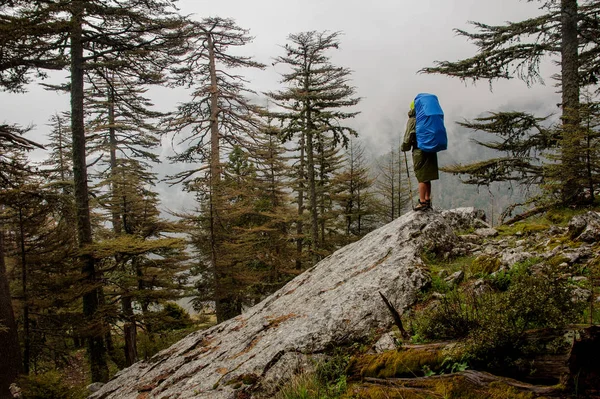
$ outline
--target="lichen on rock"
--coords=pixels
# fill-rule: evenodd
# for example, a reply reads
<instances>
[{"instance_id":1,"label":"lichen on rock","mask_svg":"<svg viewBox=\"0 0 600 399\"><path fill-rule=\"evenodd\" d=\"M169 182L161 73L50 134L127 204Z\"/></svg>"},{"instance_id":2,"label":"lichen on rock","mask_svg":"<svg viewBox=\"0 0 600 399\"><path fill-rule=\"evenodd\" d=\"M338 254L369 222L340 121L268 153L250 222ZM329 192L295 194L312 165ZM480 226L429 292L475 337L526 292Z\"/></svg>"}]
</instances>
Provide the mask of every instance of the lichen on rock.
<instances>
[{"instance_id":1,"label":"lichen on rock","mask_svg":"<svg viewBox=\"0 0 600 399\"><path fill-rule=\"evenodd\" d=\"M430 277L420 257L423 250L449 253L462 243L455 234L456 229L467 230L486 226L479 211L472 208L462 208L455 211L443 211L411 212L372 232L359 241L344 247L294 279L278 291L241 315L204 331L193 333L147 361L137 363L121 372L90 397L94 399L137 399L142 392L146 398L195 398L226 399L233 398L242 390L248 395L258 395L277 379L282 383L299 369L310 363L310 358L321 357L330 348L360 342L390 329L394 322L378 293L384 294L401 314L415 302L420 291L430 283Z\"/></svg>"}]
</instances>

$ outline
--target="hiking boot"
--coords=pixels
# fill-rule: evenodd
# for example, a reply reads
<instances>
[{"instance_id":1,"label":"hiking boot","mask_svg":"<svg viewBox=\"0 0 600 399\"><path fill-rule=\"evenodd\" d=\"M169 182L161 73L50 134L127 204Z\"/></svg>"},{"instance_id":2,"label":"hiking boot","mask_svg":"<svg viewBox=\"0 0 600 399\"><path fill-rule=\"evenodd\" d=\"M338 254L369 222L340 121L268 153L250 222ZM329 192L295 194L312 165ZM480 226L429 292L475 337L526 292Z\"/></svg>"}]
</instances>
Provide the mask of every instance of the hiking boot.
<instances>
[{"instance_id":1,"label":"hiking boot","mask_svg":"<svg viewBox=\"0 0 600 399\"><path fill-rule=\"evenodd\" d=\"M425 210L429 208L430 208L430 202L428 203L427 201L423 202L422 203L419 199L418 201L418 205L413 209L416 211L420 211Z\"/></svg>"}]
</instances>

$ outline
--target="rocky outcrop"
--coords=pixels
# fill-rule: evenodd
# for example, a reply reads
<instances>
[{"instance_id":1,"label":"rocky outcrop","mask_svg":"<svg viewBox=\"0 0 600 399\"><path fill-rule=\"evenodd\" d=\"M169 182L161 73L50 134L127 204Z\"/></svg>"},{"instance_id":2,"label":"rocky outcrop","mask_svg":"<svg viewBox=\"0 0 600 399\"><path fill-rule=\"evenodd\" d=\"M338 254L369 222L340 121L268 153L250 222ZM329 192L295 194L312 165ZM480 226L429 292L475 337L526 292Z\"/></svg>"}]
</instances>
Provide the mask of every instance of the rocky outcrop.
<instances>
[{"instance_id":1,"label":"rocky outcrop","mask_svg":"<svg viewBox=\"0 0 600 399\"><path fill-rule=\"evenodd\" d=\"M596 242L600 240L600 213L590 211L583 215L580 215L573 217L569 224L569 233L572 239L579 241L590 243Z\"/></svg>"},{"instance_id":2,"label":"rocky outcrop","mask_svg":"<svg viewBox=\"0 0 600 399\"><path fill-rule=\"evenodd\" d=\"M146 361L137 363L119 373L91 397L95 399L206 398L216 399L247 398L273 391L299 368L310 367L314 360L333 347L370 340L389 330L393 321L378 293L385 295L401 314L415 302L417 294L429 283L428 272L424 270L420 255L424 250L447 254L461 249L461 242L454 233L456 228L465 230L488 227L473 208L463 208L454 211L438 211L411 212L333 254L293 280L277 292L243 314L207 330L194 333Z\"/></svg>"}]
</instances>

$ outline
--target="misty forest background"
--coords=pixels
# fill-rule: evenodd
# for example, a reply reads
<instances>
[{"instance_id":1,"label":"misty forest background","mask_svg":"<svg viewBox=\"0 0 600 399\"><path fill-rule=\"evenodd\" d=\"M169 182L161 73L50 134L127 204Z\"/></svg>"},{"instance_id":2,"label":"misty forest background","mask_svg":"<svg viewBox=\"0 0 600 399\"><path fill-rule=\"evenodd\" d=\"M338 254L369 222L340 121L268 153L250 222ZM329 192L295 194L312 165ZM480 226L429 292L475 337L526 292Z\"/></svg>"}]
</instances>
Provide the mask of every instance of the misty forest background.
<instances>
[{"instance_id":1,"label":"misty forest background","mask_svg":"<svg viewBox=\"0 0 600 399\"><path fill-rule=\"evenodd\" d=\"M353 85L351 65L336 65L331 59L345 48L342 32L322 31L291 33L270 61L281 73L278 90L256 93L246 71L266 68L259 60L238 54L252 39L250 31L228 18L188 18L179 14L171 1L103 1L74 0L41 2L15 1L0 5L0 86L12 96L21 96L34 84L69 97L70 108L48 116L48 126L25 127L14 124L6 114L0 130L0 323L2 382L13 381L17 374L38 374L50 369L70 370L77 356L91 366L81 378L104 382L118 370L150 356L192 330L231 318L255 304L327 255L411 210L416 192L411 160L398 150L405 125L388 125L389 152L380 154L368 148L352 120L361 110L360 94ZM555 206L593 204L598 180L598 139L600 120L597 77L600 70L598 3L566 1L540 1L540 17L497 27L473 22L474 33L457 31L477 46L476 56L456 62L440 62L419 72L452 76L470 82L520 78L528 85L542 82L540 62L557 61L561 73L547 78L556 83L563 99L555 115L535 115L526 110L482 112L480 119L447 122L450 149L438 156L445 171L433 186L433 207L447 209L468 205L483 209L494 224L525 211L533 212ZM185 192L193 206L178 210L158 195L157 186L168 192ZM165 89L183 93L174 109L159 109L152 104ZM178 304L190 299L195 311L193 318ZM48 135L43 146L28 131ZM406 108L397 110L404 122L411 98L405 98Z\"/></svg>"}]
</instances>

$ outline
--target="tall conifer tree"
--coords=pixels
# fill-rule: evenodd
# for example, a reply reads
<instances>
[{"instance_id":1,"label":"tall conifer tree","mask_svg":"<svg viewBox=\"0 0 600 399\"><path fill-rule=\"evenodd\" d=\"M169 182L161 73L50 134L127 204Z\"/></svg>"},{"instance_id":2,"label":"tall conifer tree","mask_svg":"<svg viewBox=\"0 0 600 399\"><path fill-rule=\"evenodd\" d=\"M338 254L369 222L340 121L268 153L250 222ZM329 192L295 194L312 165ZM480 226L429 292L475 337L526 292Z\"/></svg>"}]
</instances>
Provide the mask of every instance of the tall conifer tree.
<instances>
[{"instance_id":1,"label":"tall conifer tree","mask_svg":"<svg viewBox=\"0 0 600 399\"><path fill-rule=\"evenodd\" d=\"M294 141L300 144L300 170L305 172L305 182L297 183L299 215L303 213L304 189L308 192L310 223L310 238L313 263L319 259L319 213L317 193L318 168L317 163L318 150L317 145L320 136L331 138L334 145L347 145L349 138L356 135L355 130L345 124L347 120L356 116L358 112L346 110L358 103L360 99L355 96L355 88L349 84L351 72L348 68L338 67L331 63L328 52L339 47L339 32L318 32L313 31L289 35L289 43L284 46L286 55L275 58L277 63L288 66L290 71L283 74L282 83L288 86L283 90L267 94L280 109L272 112L272 116L285 122L280 137L285 141Z\"/></svg>"},{"instance_id":2,"label":"tall conifer tree","mask_svg":"<svg viewBox=\"0 0 600 399\"><path fill-rule=\"evenodd\" d=\"M222 157L236 145L246 147L260 125L257 115L258 108L249 101L248 96L254 93L245 86L246 80L233 72L237 68L265 68L262 64L249 57L233 55L235 48L246 45L253 39L246 30L236 25L232 19L206 18L192 26L194 36L189 43L192 50L184 61L185 66L174 71L179 82L192 86L192 99L178 107L177 111L168 120L169 129L177 134L185 148L170 159L174 162L190 163L192 167L172 177L172 182L185 182L188 189L198 192L202 202L200 212L207 213L209 245L204 247L210 257L210 266L215 277L210 279L214 284L214 296L218 321L223 321L238 314L236 300L225 288L230 280L227 272L219 269L223 240L221 216L223 211L221 202Z\"/></svg>"},{"instance_id":3,"label":"tall conifer tree","mask_svg":"<svg viewBox=\"0 0 600 399\"><path fill-rule=\"evenodd\" d=\"M580 107L580 87L587 85L596 85L600 74L600 44L597 39L599 31L597 17L600 7L598 1L586 0L538 0L543 11L542 15L522 21L495 26L477 22L471 23L477 28L476 32L457 30L458 34L474 42L478 49L476 56L455 62L439 61L435 67L424 68L421 72L442 74L472 81L487 80L491 83L496 80L518 78L529 84L544 81L540 71L540 63L544 58L559 55L561 71L558 80L562 96L562 126L554 140L546 140L546 144L550 144L550 152L559 152L560 168L551 170L547 177L558 181L560 201L579 200L585 173L584 149L582 145ZM491 169L503 168L500 164L487 163ZM499 119L507 120L502 114ZM598 93L597 85L594 90Z\"/></svg>"},{"instance_id":4,"label":"tall conifer tree","mask_svg":"<svg viewBox=\"0 0 600 399\"><path fill-rule=\"evenodd\" d=\"M335 188L334 200L340 211L339 222L343 236L342 245L355 241L374 229L378 224L378 212L380 205L374 193L374 186L375 180L369 176L369 167L366 160L363 146L357 140L352 140L345 154L343 168L336 173L333 183Z\"/></svg>"},{"instance_id":5,"label":"tall conifer tree","mask_svg":"<svg viewBox=\"0 0 600 399\"><path fill-rule=\"evenodd\" d=\"M172 0L129 1L123 2L112 0L100 2L91 0L75 0L69 1L55 0L40 2L18 0L2 6L0 20L4 34L1 40L0 77L6 86L18 91L28 78L30 70L63 69L67 67L70 71L69 87L71 102L71 131L73 139L73 172L79 244L83 249L93 242L89 207L84 120L84 72L104 63L121 62L120 68L143 80L153 75L157 68L163 68L171 64L176 45L180 44L182 20L176 13ZM106 381L108 377L104 346L100 328L89 328L91 333L87 340L93 381ZM83 294L83 308L85 316L91 324L97 323L96 316L99 304L98 287L94 284L90 284L91 290ZM82 257L82 272L90 283L97 278L94 259L85 253Z\"/></svg>"}]
</instances>

